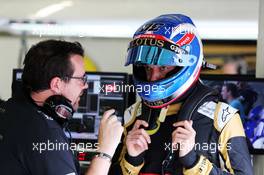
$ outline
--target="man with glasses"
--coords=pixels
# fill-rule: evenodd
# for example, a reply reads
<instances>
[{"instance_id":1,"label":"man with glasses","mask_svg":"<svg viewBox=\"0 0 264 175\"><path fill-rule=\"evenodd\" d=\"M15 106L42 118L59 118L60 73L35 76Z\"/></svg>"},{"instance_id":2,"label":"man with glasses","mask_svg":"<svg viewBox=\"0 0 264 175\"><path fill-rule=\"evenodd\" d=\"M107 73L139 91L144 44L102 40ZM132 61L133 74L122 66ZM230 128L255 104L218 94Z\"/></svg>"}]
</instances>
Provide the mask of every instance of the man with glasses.
<instances>
[{"instance_id":1,"label":"man with glasses","mask_svg":"<svg viewBox=\"0 0 264 175\"><path fill-rule=\"evenodd\" d=\"M0 106L0 170L2 175L14 174L19 175L33 174L42 175L74 175L79 174L79 165L70 148L70 144L63 130L69 120L78 107L81 95L88 86L85 74L83 57L84 53L83 49L79 43L73 43L64 41L52 40L48 40L39 43L31 47L25 57L22 78L24 95L14 96ZM115 110L110 110L104 114L101 124L99 136L99 155L94 159L91 170L87 174L106 174L110 165L111 159L120 140L123 129L121 124L113 114ZM99 165L104 168L99 169Z\"/></svg>"}]
</instances>

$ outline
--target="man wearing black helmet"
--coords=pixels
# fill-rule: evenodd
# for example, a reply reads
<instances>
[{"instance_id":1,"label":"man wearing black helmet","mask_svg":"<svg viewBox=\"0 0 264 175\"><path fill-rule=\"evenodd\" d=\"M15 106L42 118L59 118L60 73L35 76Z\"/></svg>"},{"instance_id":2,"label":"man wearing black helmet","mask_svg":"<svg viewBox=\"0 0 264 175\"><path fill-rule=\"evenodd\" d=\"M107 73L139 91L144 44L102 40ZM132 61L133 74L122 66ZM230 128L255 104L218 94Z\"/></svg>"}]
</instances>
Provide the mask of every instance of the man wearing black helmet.
<instances>
[{"instance_id":1,"label":"man wearing black helmet","mask_svg":"<svg viewBox=\"0 0 264 175\"><path fill-rule=\"evenodd\" d=\"M126 110L125 115L125 126L124 139L122 150L116 153L117 160L111 169L111 174L138 175L157 175L161 174L172 175L179 175L184 174L188 175L199 174L209 175L224 174L236 174L253 175L252 167L242 124L237 109L219 101L220 96L217 92L206 86L199 80L200 71L203 66L207 65L203 58L202 42L191 19L185 15L175 14L169 14L167 15L162 15L147 22L140 27L136 32L129 46L126 65L133 64L133 75L134 85L143 89L148 85L150 91L146 92L137 92L142 100L137 102ZM222 166L220 159L222 159L224 164Z\"/></svg>"}]
</instances>

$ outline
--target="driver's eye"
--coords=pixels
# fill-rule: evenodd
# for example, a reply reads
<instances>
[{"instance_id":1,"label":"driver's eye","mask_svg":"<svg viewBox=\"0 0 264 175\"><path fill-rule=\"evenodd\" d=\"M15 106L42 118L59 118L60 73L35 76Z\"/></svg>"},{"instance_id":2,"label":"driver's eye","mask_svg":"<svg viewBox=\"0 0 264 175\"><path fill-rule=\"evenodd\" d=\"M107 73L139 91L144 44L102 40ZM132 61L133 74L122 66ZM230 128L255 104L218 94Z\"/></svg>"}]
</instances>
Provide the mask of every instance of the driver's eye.
<instances>
[{"instance_id":1,"label":"driver's eye","mask_svg":"<svg viewBox=\"0 0 264 175\"><path fill-rule=\"evenodd\" d=\"M150 71L151 69L151 67L147 66L145 68L146 71Z\"/></svg>"},{"instance_id":2,"label":"driver's eye","mask_svg":"<svg viewBox=\"0 0 264 175\"><path fill-rule=\"evenodd\" d=\"M160 69L160 71L164 71L168 68L165 66L161 66Z\"/></svg>"}]
</instances>

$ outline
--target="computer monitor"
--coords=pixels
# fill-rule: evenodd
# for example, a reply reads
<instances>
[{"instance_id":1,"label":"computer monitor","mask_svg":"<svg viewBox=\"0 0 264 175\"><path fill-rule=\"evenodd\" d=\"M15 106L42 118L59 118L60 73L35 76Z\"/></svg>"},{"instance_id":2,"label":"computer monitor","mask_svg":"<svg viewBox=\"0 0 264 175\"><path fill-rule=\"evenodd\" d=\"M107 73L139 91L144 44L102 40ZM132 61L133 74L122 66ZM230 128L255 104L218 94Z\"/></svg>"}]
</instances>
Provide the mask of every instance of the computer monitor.
<instances>
[{"instance_id":1,"label":"computer monitor","mask_svg":"<svg viewBox=\"0 0 264 175\"><path fill-rule=\"evenodd\" d=\"M124 85L128 84L128 74L124 73L87 72L88 82L88 89L84 91L79 103L79 109L74 113L73 118L70 122L69 127L71 134L72 140L77 142L81 141L83 142L97 140L99 126L101 117L105 111L111 109L116 109L115 114L123 124L123 115L125 110L128 106L128 93L120 88Z\"/></svg>"},{"instance_id":2,"label":"computer monitor","mask_svg":"<svg viewBox=\"0 0 264 175\"><path fill-rule=\"evenodd\" d=\"M13 69L12 80L12 89L11 93L12 93L11 95L12 97L22 95L23 91L22 93L23 89L22 91L22 74L23 70L21 69Z\"/></svg>"},{"instance_id":3,"label":"computer monitor","mask_svg":"<svg viewBox=\"0 0 264 175\"><path fill-rule=\"evenodd\" d=\"M248 146L251 154L264 154L264 79L256 78L252 75L210 75L206 74L201 76L202 81L207 85L218 90L221 95L222 100L237 108L240 108L240 114L243 124L248 143ZM233 89L231 94L227 94L225 89L228 85L228 89ZM230 95L234 95L234 101L229 98Z\"/></svg>"}]
</instances>

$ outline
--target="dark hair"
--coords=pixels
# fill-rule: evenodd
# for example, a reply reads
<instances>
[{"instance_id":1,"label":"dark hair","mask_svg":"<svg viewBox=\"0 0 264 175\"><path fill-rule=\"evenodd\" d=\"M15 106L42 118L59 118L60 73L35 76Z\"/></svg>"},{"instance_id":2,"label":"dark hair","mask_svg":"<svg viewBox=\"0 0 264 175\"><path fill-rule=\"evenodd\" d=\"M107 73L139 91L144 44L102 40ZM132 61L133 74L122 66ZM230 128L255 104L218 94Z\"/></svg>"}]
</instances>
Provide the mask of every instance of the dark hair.
<instances>
[{"instance_id":1,"label":"dark hair","mask_svg":"<svg viewBox=\"0 0 264 175\"><path fill-rule=\"evenodd\" d=\"M2 104L4 102L1 98L0 100L0 104Z\"/></svg>"},{"instance_id":2,"label":"dark hair","mask_svg":"<svg viewBox=\"0 0 264 175\"><path fill-rule=\"evenodd\" d=\"M230 91L233 97L235 98L239 96L238 89L236 85L232 83L227 83L223 85L226 87L227 91Z\"/></svg>"},{"instance_id":3,"label":"dark hair","mask_svg":"<svg viewBox=\"0 0 264 175\"><path fill-rule=\"evenodd\" d=\"M22 77L23 85L29 92L34 91L38 91L45 90L50 88L50 81L55 77L60 77L66 81L70 81L66 78L73 75L74 70L70 60L71 55L75 55L76 54L82 56L84 55L84 51L80 43L76 42L69 42L58 40L48 40L37 43L30 48L25 57L24 63L24 67Z\"/></svg>"}]
</instances>

